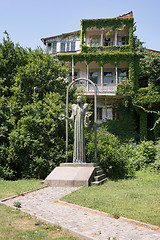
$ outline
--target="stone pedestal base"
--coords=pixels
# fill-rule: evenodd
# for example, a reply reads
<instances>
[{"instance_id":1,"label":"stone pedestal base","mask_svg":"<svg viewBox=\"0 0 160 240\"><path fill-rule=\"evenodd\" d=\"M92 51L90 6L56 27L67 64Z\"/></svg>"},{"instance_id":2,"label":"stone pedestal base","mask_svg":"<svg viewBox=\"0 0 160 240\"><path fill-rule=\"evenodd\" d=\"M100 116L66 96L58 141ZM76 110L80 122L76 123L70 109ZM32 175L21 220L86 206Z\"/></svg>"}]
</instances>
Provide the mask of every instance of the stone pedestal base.
<instances>
[{"instance_id":1,"label":"stone pedestal base","mask_svg":"<svg viewBox=\"0 0 160 240\"><path fill-rule=\"evenodd\" d=\"M57 167L49 174L45 180L45 184L50 185L48 186L62 187L66 186L74 187L78 187L84 185L89 186L91 183L93 181L96 169L96 164L92 163L81 163L83 164L77 163L63 163L58 167Z\"/></svg>"}]
</instances>

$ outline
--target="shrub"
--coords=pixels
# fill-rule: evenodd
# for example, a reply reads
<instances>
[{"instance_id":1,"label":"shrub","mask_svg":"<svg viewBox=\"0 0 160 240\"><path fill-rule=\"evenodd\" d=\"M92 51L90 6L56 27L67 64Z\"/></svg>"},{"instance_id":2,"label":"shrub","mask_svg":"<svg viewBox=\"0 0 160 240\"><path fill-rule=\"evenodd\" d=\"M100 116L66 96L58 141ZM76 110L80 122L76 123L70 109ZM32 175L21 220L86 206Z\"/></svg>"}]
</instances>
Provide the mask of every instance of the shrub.
<instances>
[{"instance_id":1,"label":"shrub","mask_svg":"<svg viewBox=\"0 0 160 240\"><path fill-rule=\"evenodd\" d=\"M9 154L8 158L10 163L10 168L15 172L17 177L19 178L23 177L27 178L32 177L44 178L48 175L50 171L64 159L65 143L65 138L64 133L65 125L58 118L59 114L64 111L64 104L61 99L61 96L57 93L50 93L45 96L43 100L37 100L35 95L32 103L21 109L21 118L18 122L15 130L10 133L9 138L10 143L9 150Z\"/></svg>"},{"instance_id":2,"label":"shrub","mask_svg":"<svg viewBox=\"0 0 160 240\"><path fill-rule=\"evenodd\" d=\"M10 167L6 165L7 166L3 167L2 172L2 178L6 180L15 180L16 179L15 172L11 169L10 168Z\"/></svg>"},{"instance_id":3,"label":"shrub","mask_svg":"<svg viewBox=\"0 0 160 240\"><path fill-rule=\"evenodd\" d=\"M137 170L141 170L145 168L150 167L155 161L155 153L156 151L155 146L153 141L147 141L143 140L138 144L134 145L133 149L132 150L132 155L130 156L130 160L132 163L136 171Z\"/></svg>"},{"instance_id":4,"label":"shrub","mask_svg":"<svg viewBox=\"0 0 160 240\"><path fill-rule=\"evenodd\" d=\"M155 163L154 161L151 165L151 169L160 173L160 140L158 141L157 142L155 146L156 151L155 158Z\"/></svg>"},{"instance_id":5,"label":"shrub","mask_svg":"<svg viewBox=\"0 0 160 240\"><path fill-rule=\"evenodd\" d=\"M127 154L126 156L127 149L125 145L121 145L120 142L117 137L112 134L108 132L106 127L102 127L98 129L97 142L97 149L98 163L102 168L107 176L107 177L114 178L121 178L130 177L134 175L134 170L129 159ZM87 147L87 154L90 161L93 161L94 157L94 146L93 135L92 138L91 143L90 141Z\"/></svg>"}]
</instances>

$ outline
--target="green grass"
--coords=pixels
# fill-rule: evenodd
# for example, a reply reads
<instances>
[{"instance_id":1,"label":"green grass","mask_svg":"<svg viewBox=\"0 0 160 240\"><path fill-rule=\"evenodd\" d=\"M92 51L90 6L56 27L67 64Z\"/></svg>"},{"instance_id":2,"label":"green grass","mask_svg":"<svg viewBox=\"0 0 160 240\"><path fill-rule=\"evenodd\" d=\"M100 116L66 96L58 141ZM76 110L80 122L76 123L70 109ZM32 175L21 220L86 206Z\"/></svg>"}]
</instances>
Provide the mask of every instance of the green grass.
<instances>
[{"instance_id":1,"label":"green grass","mask_svg":"<svg viewBox=\"0 0 160 240\"><path fill-rule=\"evenodd\" d=\"M21 179L23 180L13 181L0 180L0 199L9 197L11 196L20 194L27 191L36 189L40 187L41 187L45 186L41 184L39 180L35 179Z\"/></svg>"},{"instance_id":2,"label":"green grass","mask_svg":"<svg viewBox=\"0 0 160 240\"><path fill-rule=\"evenodd\" d=\"M39 221L35 218L30 216L29 214L23 213L19 210L15 210L4 205L0 205L0 215L1 213L0 222L0 239L7 240L19 240L23 239L28 240L50 240L54 239L59 240L77 240L80 238L77 238L68 233L61 230L60 226L47 224L43 222Z\"/></svg>"},{"instance_id":3,"label":"green grass","mask_svg":"<svg viewBox=\"0 0 160 240\"><path fill-rule=\"evenodd\" d=\"M72 235L67 232L62 231L60 226L55 225L51 225L41 221L38 221L36 218L29 215L18 210L13 209L4 205L0 204L0 239L7 240L19 240L23 239L28 240L50 240L54 239L59 240L78 240L79 238ZM3 199L9 196L22 193L25 191L32 190L37 188L43 186L38 180L34 179L30 180L8 181L0 180L0 198Z\"/></svg>"},{"instance_id":4,"label":"green grass","mask_svg":"<svg viewBox=\"0 0 160 240\"><path fill-rule=\"evenodd\" d=\"M72 203L91 208L106 212L114 216L121 216L133 219L160 226L160 175L148 172L137 172L136 177L132 179L124 180L112 181L108 181L104 184L99 186L83 187L67 196L63 197L62 200Z\"/></svg>"}]
</instances>

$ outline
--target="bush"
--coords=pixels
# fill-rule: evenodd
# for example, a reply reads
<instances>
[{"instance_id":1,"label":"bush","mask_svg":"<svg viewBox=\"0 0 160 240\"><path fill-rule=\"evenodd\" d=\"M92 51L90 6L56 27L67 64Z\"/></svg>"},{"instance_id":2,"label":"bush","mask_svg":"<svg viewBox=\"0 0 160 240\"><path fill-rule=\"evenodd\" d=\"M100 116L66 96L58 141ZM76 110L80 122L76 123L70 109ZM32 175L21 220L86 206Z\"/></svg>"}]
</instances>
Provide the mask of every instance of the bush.
<instances>
[{"instance_id":1,"label":"bush","mask_svg":"<svg viewBox=\"0 0 160 240\"><path fill-rule=\"evenodd\" d=\"M108 127L108 131L116 136L123 142L126 141L127 143L129 139L137 139L138 137L136 122L136 116L134 111L132 107L131 106L129 99L126 98L124 101L125 101L125 104L128 100L128 107L123 106L125 105L120 105L117 107L117 111L118 119L116 120L112 120L108 119L107 122L103 123L103 125L107 125Z\"/></svg>"},{"instance_id":2,"label":"bush","mask_svg":"<svg viewBox=\"0 0 160 240\"><path fill-rule=\"evenodd\" d=\"M21 118L18 122L15 130L10 133L9 138L10 143L9 150L8 160L10 163L10 168L15 172L17 177L20 178L22 177L27 178L33 177L44 178L48 175L50 171L62 161L64 161L65 147L65 138L64 134L65 128L65 124L60 121L58 117L64 110L64 104L61 99L61 96L57 93L50 93L45 96L43 100L38 100L36 93L32 103L25 106L21 109Z\"/></svg>"},{"instance_id":3,"label":"bush","mask_svg":"<svg viewBox=\"0 0 160 240\"><path fill-rule=\"evenodd\" d=\"M151 169L155 171L160 173L160 140L158 141L157 142L155 146L156 151L155 158L155 163L154 161L151 165Z\"/></svg>"},{"instance_id":4,"label":"bush","mask_svg":"<svg viewBox=\"0 0 160 240\"><path fill-rule=\"evenodd\" d=\"M130 161L131 161L136 171L137 170L141 170L145 168L150 167L155 161L155 153L156 151L155 146L153 141L144 141L146 140L142 141L138 144L134 144L134 147L132 144L132 153L130 157Z\"/></svg>"},{"instance_id":5,"label":"bush","mask_svg":"<svg viewBox=\"0 0 160 240\"><path fill-rule=\"evenodd\" d=\"M101 166L105 173L107 177L112 178L119 178L132 177L134 174L134 169L131 164L131 163L127 154L128 150L125 145L121 145L120 142L117 137L116 137L108 132L106 127L102 127L98 129L97 142L97 150L98 164ZM93 162L94 156L94 146L93 135L92 138L87 147L87 156L90 161Z\"/></svg>"},{"instance_id":6,"label":"bush","mask_svg":"<svg viewBox=\"0 0 160 240\"><path fill-rule=\"evenodd\" d=\"M6 165L2 170L2 178L6 180L16 180L15 172L11 169L10 168L10 167Z\"/></svg>"},{"instance_id":7,"label":"bush","mask_svg":"<svg viewBox=\"0 0 160 240\"><path fill-rule=\"evenodd\" d=\"M160 139L156 144L152 141L146 141L144 140L139 143L134 142L131 138L127 143L122 144L120 140L114 135L108 132L106 124L104 124L98 129L97 140L97 153L98 163L102 168L108 177L113 178L121 178L130 177L134 176L135 171L142 170L148 168L149 170L160 171ZM94 156L94 133L92 132L86 134L86 139L88 143L86 147L87 162L93 162Z\"/></svg>"}]
</instances>

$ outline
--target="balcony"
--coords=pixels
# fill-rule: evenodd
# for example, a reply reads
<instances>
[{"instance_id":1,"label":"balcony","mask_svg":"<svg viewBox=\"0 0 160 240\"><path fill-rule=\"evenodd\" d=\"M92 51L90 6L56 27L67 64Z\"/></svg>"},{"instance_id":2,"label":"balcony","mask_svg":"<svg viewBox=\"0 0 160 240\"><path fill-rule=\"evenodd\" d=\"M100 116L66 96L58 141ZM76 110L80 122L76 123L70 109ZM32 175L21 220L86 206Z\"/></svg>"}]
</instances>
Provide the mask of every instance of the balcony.
<instances>
[{"instance_id":1,"label":"balcony","mask_svg":"<svg viewBox=\"0 0 160 240\"><path fill-rule=\"evenodd\" d=\"M121 45L105 46L93 46L89 47L91 46L82 45L82 50L81 48L82 52L90 53L89 52L91 53L92 51L92 53L95 52L113 52L117 51L122 52L130 52L132 50L130 45L128 44L126 45Z\"/></svg>"},{"instance_id":2,"label":"balcony","mask_svg":"<svg viewBox=\"0 0 160 240\"><path fill-rule=\"evenodd\" d=\"M113 30L112 28L108 28L96 29L97 28L91 29L87 29L85 34L85 38L83 43L82 46L82 51L85 52L104 52L108 51L110 52L117 51L126 52L131 51L131 47L132 47L129 43L129 29L127 28L122 27L121 29L117 30Z\"/></svg>"},{"instance_id":3,"label":"balcony","mask_svg":"<svg viewBox=\"0 0 160 240\"><path fill-rule=\"evenodd\" d=\"M116 84L110 84L106 85L96 84L97 90L97 95L104 96L115 96L115 92L117 88ZM89 83L83 82L83 81L77 84L76 85L76 86L79 90L80 88L84 89L84 94L88 96L93 95L94 95L94 90L93 86Z\"/></svg>"}]
</instances>

